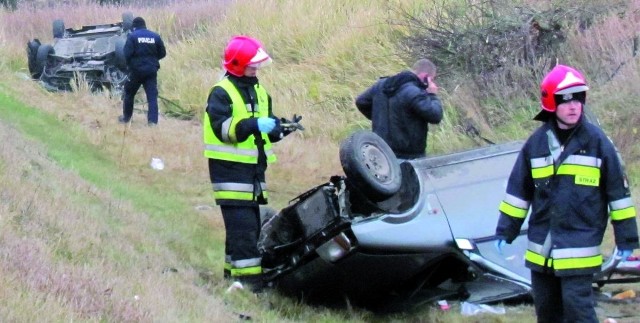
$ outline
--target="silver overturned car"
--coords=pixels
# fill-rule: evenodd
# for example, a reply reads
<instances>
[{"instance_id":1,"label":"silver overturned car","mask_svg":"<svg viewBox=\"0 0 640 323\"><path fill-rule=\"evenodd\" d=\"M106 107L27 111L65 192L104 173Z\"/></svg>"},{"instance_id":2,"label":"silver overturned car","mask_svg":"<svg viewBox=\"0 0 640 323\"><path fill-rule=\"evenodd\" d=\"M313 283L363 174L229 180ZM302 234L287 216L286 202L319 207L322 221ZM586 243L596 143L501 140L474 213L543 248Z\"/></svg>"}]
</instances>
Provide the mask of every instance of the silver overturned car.
<instances>
[{"instance_id":1,"label":"silver overturned car","mask_svg":"<svg viewBox=\"0 0 640 323\"><path fill-rule=\"evenodd\" d=\"M345 176L334 176L327 182L300 195L278 213L264 220L259 245L263 255L263 266L267 282L285 294L296 296L312 303L341 304L347 299L351 304L376 309L390 309L410 303L417 304L438 299L459 299L479 303L529 299L531 287L529 270L523 265L526 246L526 221L519 237L500 254L494 248L494 234L499 214L497 208L504 196L507 180L523 142L499 144L441 156L430 157L399 163L386 143L371 131L358 131L341 143L340 157ZM617 275L620 259L611 256L603 265L601 273L594 277L594 283L601 287L605 283L638 281L637 276L621 278Z\"/></svg>"},{"instance_id":2,"label":"silver overturned car","mask_svg":"<svg viewBox=\"0 0 640 323\"><path fill-rule=\"evenodd\" d=\"M34 39L28 42L27 47L28 66L31 77L40 81L48 89L53 91L70 90L82 82L86 83L91 90L108 89L116 93L121 93L127 77L127 68L123 50L127 35L131 29L133 18L133 13L127 12L122 15L122 22L84 26L79 29L65 28L64 21L60 19L54 20L52 24L53 44L42 44L39 39Z\"/></svg>"}]
</instances>

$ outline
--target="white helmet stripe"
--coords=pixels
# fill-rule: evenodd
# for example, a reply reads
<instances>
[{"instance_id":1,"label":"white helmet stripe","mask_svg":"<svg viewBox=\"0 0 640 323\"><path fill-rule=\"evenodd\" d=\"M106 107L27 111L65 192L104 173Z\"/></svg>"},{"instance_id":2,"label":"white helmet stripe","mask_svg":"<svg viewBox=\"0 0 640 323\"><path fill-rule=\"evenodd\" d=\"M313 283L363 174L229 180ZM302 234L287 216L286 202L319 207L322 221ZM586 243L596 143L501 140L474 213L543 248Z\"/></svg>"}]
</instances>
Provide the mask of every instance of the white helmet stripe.
<instances>
[{"instance_id":1,"label":"white helmet stripe","mask_svg":"<svg viewBox=\"0 0 640 323\"><path fill-rule=\"evenodd\" d=\"M270 58L268 54L260 47L257 51L253 58L250 61L248 65L250 65L264 62Z\"/></svg>"},{"instance_id":2,"label":"white helmet stripe","mask_svg":"<svg viewBox=\"0 0 640 323\"><path fill-rule=\"evenodd\" d=\"M561 90L554 94L563 94L581 92L588 90L588 88L585 84L584 80L578 77L571 72L567 72L564 79L556 87Z\"/></svg>"}]
</instances>

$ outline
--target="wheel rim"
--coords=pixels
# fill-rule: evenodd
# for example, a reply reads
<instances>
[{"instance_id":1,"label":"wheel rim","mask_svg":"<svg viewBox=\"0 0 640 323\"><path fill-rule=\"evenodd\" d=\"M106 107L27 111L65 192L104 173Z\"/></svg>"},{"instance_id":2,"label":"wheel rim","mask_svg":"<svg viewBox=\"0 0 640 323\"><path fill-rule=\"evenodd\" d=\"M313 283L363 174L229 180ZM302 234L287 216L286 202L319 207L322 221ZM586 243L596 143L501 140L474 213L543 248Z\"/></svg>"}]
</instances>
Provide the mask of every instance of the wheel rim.
<instances>
[{"instance_id":1,"label":"wheel rim","mask_svg":"<svg viewBox=\"0 0 640 323\"><path fill-rule=\"evenodd\" d=\"M371 175L375 178L380 182L384 183L390 181L391 177L391 168L388 160L380 149L373 145L366 144L361 147L361 154L364 164Z\"/></svg>"}]
</instances>

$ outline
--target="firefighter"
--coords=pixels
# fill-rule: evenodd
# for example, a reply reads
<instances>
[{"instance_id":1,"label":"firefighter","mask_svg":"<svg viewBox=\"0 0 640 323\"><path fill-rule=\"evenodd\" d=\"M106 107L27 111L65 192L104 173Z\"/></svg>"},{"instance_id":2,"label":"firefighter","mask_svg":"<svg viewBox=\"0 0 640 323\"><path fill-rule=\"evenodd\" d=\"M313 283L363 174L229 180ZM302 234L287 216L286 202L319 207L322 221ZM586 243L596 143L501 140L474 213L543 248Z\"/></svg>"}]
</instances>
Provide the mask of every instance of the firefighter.
<instances>
[{"instance_id":1,"label":"firefighter","mask_svg":"<svg viewBox=\"0 0 640 323\"><path fill-rule=\"evenodd\" d=\"M210 89L203 125L205 149L204 154L208 159L209 174L216 204L220 206L226 232L224 277L251 287L256 292L262 288L262 277L261 256L257 248L257 241L260 231L259 204L267 204L268 197L265 175L267 164L277 161L271 144L278 141L294 130L280 127L281 120L275 117L272 110L272 99L256 77L258 69L271 63L271 59L258 40L244 36L236 36L229 41L224 51L224 60L223 65L226 72L223 78Z\"/></svg>"},{"instance_id":2,"label":"firefighter","mask_svg":"<svg viewBox=\"0 0 640 323\"><path fill-rule=\"evenodd\" d=\"M545 122L528 139L520 152L509 178L505 197L499 206L500 216L496 231L496 245L499 252L505 243L510 243L516 238L530 208L528 226L528 248L525 254L526 266L531 270L532 290L538 322L598 322L594 307L592 292L593 275L600 271L603 258L599 250L609 218L613 226L619 256L626 259L638 245L635 207L630 195L629 185L618 153L612 143L599 127L585 120L583 112L588 88L583 74L568 66L557 65L545 77L540 85L542 110L534 119Z\"/></svg>"}]
</instances>

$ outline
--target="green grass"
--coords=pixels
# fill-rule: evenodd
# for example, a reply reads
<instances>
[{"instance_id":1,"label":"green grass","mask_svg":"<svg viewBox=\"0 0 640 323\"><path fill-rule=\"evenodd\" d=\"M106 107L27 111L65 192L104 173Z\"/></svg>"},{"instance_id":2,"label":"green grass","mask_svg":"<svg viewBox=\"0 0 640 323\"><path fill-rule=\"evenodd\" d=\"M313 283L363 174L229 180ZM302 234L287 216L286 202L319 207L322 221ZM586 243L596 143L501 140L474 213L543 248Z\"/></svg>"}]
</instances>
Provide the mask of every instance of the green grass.
<instances>
[{"instance_id":1,"label":"green grass","mask_svg":"<svg viewBox=\"0 0 640 323\"><path fill-rule=\"evenodd\" d=\"M110 156L90 143L82 129L75 124L59 120L41 110L25 106L6 93L6 89L0 88L0 120L13 126L29 138L45 145L49 157L63 167L76 172L79 176L97 186L111 192L117 198L129 201L138 210L146 213L153 219L154 231L167 234L167 225L171 225L171 233L168 243L186 260L195 266L212 267L211 259L205 256L205 250L220 243L219 238L212 235L210 230L189 204L180 196L162 186L147 185L138 181L120 168L114 161L114 156ZM85 204L91 201L82 200Z\"/></svg>"}]
</instances>

